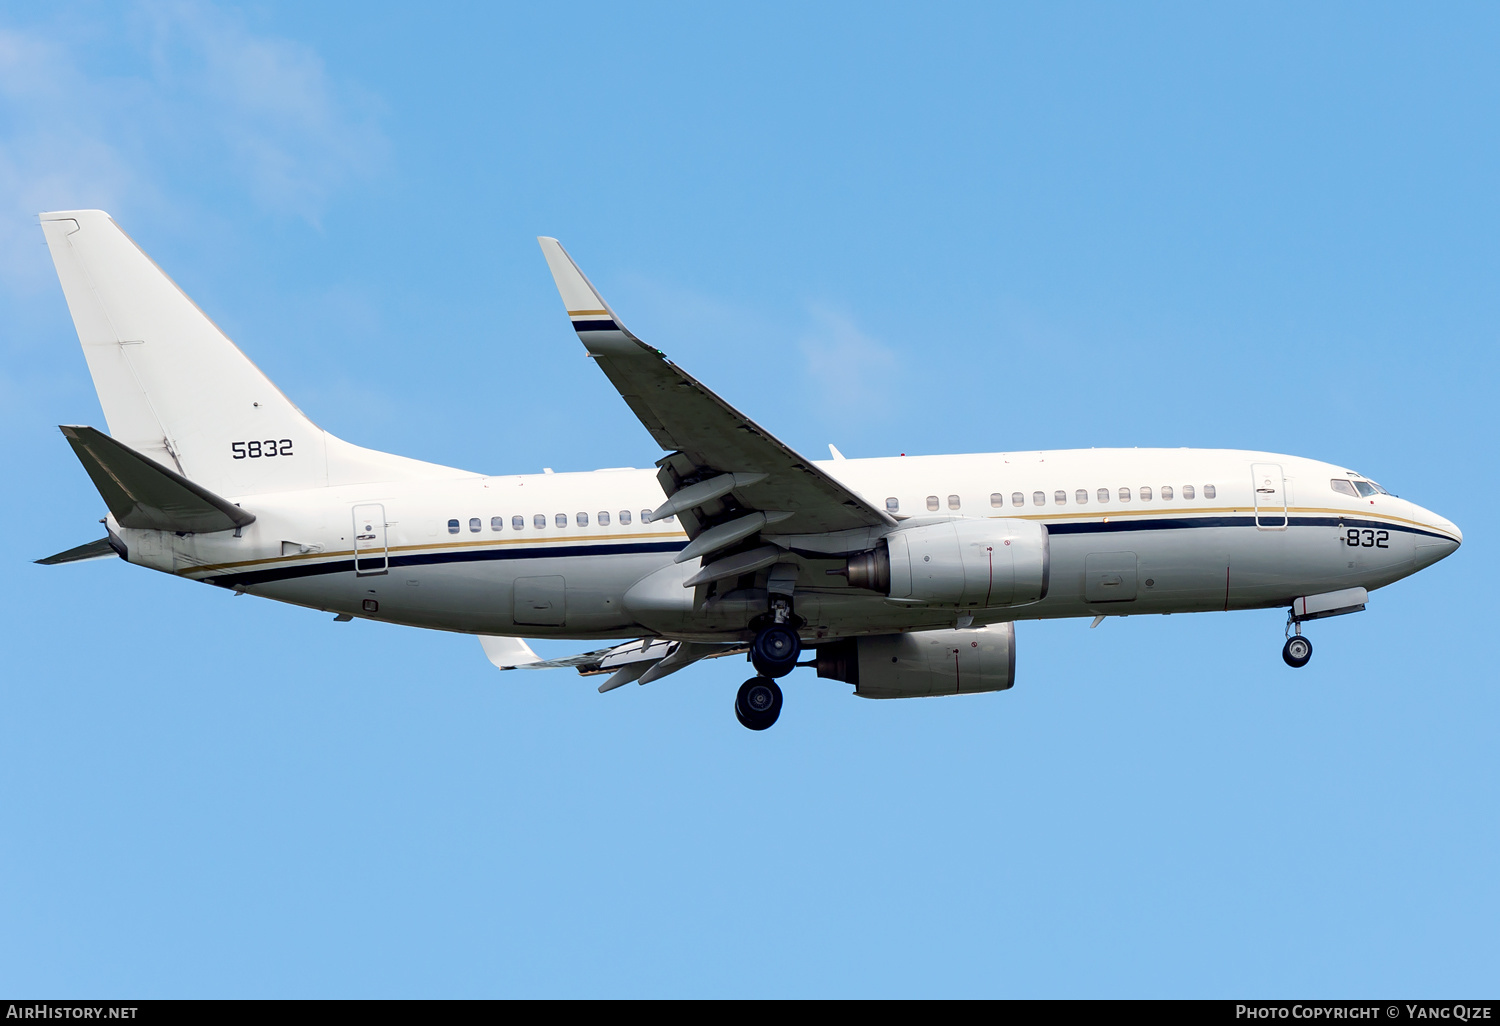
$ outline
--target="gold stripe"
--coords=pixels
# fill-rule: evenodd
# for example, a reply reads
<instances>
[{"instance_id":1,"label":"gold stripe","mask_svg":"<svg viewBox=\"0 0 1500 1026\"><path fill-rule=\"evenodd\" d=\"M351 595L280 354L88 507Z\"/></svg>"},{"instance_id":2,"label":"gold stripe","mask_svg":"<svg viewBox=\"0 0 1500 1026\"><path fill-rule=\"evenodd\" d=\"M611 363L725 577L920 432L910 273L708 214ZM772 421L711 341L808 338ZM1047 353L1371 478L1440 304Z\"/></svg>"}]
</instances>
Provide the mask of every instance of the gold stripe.
<instances>
[{"instance_id":1,"label":"gold stripe","mask_svg":"<svg viewBox=\"0 0 1500 1026\"><path fill-rule=\"evenodd\" d=\"M568 310L569 317L580 316L611 316L610 311L602 309L596 310Z\"/></svg>"},{"instance_id":2,"label":"gold stripe","mask_svg":"<svg viewBox=\"0 0 1500 1026\"><path fill-rule=\"evenodd\" d=\"M514 538L446 543L430 543L387 547L386 553L494 548L517 545L546 546L567 543L574 539L554 535L547 538ZM288 555L216 564L204 564L176 571L180 574L204 572L341 557L354 557L355 551L351 549ZM651 534L614 534L588 536L589 542L601 542L658 539L686 539L685 532L679 531L673 533ZM370 551L362 554L377 559L378 551Z\"/></svg>"},{"instance_id":3,"label":"gold stripe","mask_svg":"<svg viewBox=\"0 0 1500 1026\"><path fill-rule=\"evenodd\" d=\"M1023 519L1031 521L1076 521L1094 519L1102 522L1113 519L1150 517L1160 519L1164 514L1176 517L1231 514L1255 515L1255 508L1227 507L1179 507L1172 510L1113 507L1107 511L1058 513L998 513L987 515L988 519ZM389 546L386 553L494 548L521 545L548 547L573 542L576 536L566 537L554 535L544 538L515 538ZM352 549L281 556L184 568L176 573L181 575L338 557L353 557L356 553ZM1452 538L1433 525L1388 514L1321 507L1288 507L1285 515L1319 514L1356 517L1408 525ZM672 538L687 538L684 533L588 535L587 540L601 542Z\"/></svg>"},{"instance_id":4,"label":"gold stripe","mask_svg":"<svg viewBox=\"0 0 1500 1026\"><path fill-rule=\"evenodd\" d=\"M1130 507L1123 505L1107 508L1101 505L1099 510L1073 513L991 513L986 518L1009 518L1035 520L1058 520L1134 516L1238 514L1255 515L1255 507L1179 507L1170 509ZM1374 519L1409 525L1438 533L1442 530L1430 524L1385 513L1322 507L1287 507L1286 515L1320 514ZM1263 511L1261 516L1275 516L1280 511Z\"/></svg>"}]
</instances>

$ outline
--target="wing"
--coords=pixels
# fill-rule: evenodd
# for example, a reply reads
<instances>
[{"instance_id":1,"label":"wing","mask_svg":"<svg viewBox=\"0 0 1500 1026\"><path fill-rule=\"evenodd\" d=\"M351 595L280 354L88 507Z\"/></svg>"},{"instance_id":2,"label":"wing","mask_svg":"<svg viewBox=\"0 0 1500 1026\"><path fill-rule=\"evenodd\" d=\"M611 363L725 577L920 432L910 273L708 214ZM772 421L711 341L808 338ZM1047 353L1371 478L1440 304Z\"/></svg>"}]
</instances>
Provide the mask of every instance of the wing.
<instances>
[{"instance_id":1,"label":"wing","mask_svg":"<svg viewBox=\"0 0 1500 1026\"><path fill-rule=\"evenodd\" d=\"M889 529L896 523L888 514L864 500L758 425L627 330L556 239L542 237L539 241L575 330L588 351L648 431L670 455L658 462L658 476L668 500L652 517L680 516L691 543L677 556L678 563L702 556L706 565L690 584L760 569L775 562L778 553L770 546L753 547L762 528L785 521L776 531L802 535L872 528ZM730 557L710 562L710 557L727 551Z\"/></svg>"}]
</instances>

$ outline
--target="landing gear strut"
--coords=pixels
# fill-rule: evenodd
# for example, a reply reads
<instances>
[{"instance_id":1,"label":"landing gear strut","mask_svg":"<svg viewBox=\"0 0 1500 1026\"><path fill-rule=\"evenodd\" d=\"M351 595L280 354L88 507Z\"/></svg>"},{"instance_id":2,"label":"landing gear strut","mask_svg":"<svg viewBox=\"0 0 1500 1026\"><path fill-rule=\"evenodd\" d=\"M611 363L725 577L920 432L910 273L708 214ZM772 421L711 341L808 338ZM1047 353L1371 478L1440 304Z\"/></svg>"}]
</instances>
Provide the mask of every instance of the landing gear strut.
<instances>
[{"instance_id":1,"label":"landing gear strut","mask_svg":"<svg viewBox=\"0 0 1500 1026\"><path fill-rule=\"evenodd\" d=\"M1288 636L1282 651L1282 658L1287 665L1294 668L1304 667L1310 660L1313 648L1310 640L1302 636L1300 623L1289 619L1288 630L1295 629L1296 633Z\"/></svg>"},{"instance_id":2,"label":"landing gear strut","mask_svg":"<svg viewBox=\"0 0 1500 1026\"><path fill-rule=\"evenodd\" d=\"M758 675L744 683L737 694L735 708L737 717L743 725L752 730L764 730L776 722L781 710L783 698L781 690L774 679L786 676L795 668L802 649L798 628L804 622L793 615L789 590L784 595L773 592L767 613L750 623L757 632L750 646L750 658Z\"/></svg>"},{"instance_id":3,"label":"landing gear strut","mask_svg":"<svg viewBox=\"0 0 1500 1026\"><path fill-rule=\"evenodd\" d=\"M741 724L752 730L764 730L775 723L781 710L783 699L781 690L774 680L764 677L754 677L744 683L738 691L735 702L735 713Z\"/></svg>"},{"instance_id":4,"label":"landing gear strut","mask_svg":"<svg viewBox=\"0 0 1500 1026\"><path fill-rule=\"evenodd\" d=\"M779 678L787 675L794 669L801 651L801 643L796 627L801 621L794 618L789 597L777 595L772 597L768 614L751 624L760 627L750 649L751 660L758 674L768 678Z\"/></svg>"}]
</instances>

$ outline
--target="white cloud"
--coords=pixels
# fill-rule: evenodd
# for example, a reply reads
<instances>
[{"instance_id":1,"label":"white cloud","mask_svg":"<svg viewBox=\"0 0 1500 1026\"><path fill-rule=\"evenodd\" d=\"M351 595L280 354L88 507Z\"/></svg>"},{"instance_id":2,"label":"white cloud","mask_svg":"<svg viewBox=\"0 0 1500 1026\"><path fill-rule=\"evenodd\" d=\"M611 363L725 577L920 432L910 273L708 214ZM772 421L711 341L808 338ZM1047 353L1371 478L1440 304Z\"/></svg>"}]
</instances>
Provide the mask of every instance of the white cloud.
<instances>
[{"instance_id":1,"label":"white cloud","mask_svg":"<svg viewBox=\"0 0 1500 1026\"><path fill-rule=\"evenodd\" d=\"M824 306L815 305L809 310L814 326L800 341L809 379L822 404L836 413L868 412L878 408L895 394L894 386L899 370L899 362L895 352L860 329L850 316Z\"/></svg>"},{"instance_id":2,"label":"white cloud","mask_svg":"<svg viewBox=\"0 0 1500 1026\"><path fill-rule=\"evenodd\" d=\"M0 26L0 276L12 290L31 291L51 274L47 261L37 259L36 211L71 207L146 208L158 213L222 202L226 185L265 212L317 222L334 191L383 167L389 147L372 114L373 101L330 75L318 54L304 43L253 31L236 12L197 3L140 4L121 16L109 8L90 8L120 23L82 27L75 11L58 15L51 24L21 28Z\"/></svg>"}]
</instances>

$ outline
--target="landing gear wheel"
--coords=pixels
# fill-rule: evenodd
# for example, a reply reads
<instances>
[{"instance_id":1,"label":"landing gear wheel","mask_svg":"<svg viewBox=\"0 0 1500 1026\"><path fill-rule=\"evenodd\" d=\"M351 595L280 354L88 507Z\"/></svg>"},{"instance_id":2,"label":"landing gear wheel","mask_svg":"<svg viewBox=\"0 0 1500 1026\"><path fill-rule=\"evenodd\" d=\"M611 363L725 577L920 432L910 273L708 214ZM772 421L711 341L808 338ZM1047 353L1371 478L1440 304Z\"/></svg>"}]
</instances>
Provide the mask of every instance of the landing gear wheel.
<instances>
[{"instance_id":1,"label":"landing gear wheel","mask_svg":"<svg viewBox=\"0 0 1500 1026\"><path fill-rule=\"evenodd\" d=\"M795 630L785 624L774 624L766 627L758 633L751 646L751 661L758 673L764 677L777 678L787 675L794 669L801 650L800 640Z\"/></svg>"},{"instance_id":2,"label":"landing gear wheel","mask_svg":"<svg viewBox=\"0 0 1500 1026\"><path fill-rule=\"evenodd\" d=\"M1308 663L1312 654L1312 645L1308 639L1299 634L1288 639L1283 648L1282 657L1288 666L1295 668L1300 668Z\"/></svg>"},{"instance_id":3,"label":"landing gear wheel","mask_svg":"<svg viewBox=\"0 0 1500 1026\"><path fill-rule=\"evenodd\" d=\"M745 682L739 689L735 703L736 716L744 727L757 731L766 729L777 721L783 702L782 691L774 681L765 677L755 677Z\"/></svg>"}]
</instances>

